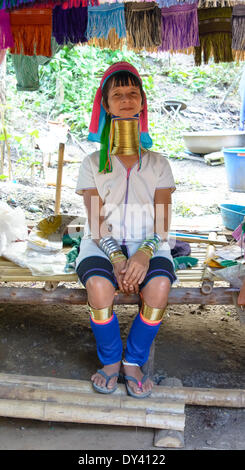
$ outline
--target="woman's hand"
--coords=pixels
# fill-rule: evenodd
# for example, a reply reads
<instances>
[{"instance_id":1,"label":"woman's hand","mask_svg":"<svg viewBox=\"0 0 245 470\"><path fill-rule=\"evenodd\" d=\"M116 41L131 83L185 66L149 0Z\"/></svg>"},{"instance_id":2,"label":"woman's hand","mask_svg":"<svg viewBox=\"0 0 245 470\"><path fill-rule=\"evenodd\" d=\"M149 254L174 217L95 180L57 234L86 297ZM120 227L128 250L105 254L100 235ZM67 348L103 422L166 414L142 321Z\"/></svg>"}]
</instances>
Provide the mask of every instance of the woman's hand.
<instances>
[{"instance_id":1,"label":"woman's hand","mask_svg":"<svg viewBox=\"0 0 245 470\"><path fill-rule=\"evenodd\" d=\"M127 259L126 259L124 260L123 260L113 264L113 268L114 274L117 280L117 281L120 291L125 292L124 287L122 281L123 281L124 273L123 271L123 274L121 274L122 269L124 272L125 267L126 269Z\"/></svg>"},{"instance_id":2,"label":"woman's hand","mask_svg":"<svg viewBox=\"0 0 245 470\"><path fill-rule=\"evenodd\" d=\"M127 294L134 293L138 293L139 289L139 286L143 281L149 268L150 259L143 251L138 251L127 260L126 267L121 271L121 275L123 275L123 280L122 282L124 290Z\"/></svg>"}]
</instances>

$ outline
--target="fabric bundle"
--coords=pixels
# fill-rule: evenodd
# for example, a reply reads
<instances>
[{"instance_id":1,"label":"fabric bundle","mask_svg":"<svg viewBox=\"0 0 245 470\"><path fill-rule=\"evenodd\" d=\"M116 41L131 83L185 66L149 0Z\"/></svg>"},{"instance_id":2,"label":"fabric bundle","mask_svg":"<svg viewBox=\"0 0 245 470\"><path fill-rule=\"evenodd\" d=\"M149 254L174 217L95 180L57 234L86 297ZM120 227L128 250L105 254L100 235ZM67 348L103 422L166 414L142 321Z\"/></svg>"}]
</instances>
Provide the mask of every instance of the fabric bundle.
<instances>
[{"instance_id":1,"label":"fabric bundle","mask_svg":"<svg viewBox=\"0 0 245 470\"><path fill-rule=\"evenodd\" d=\"M162 25L162 41L159 49L162 51L169 51L171 50L176 51L186 49L195 46L199 46L198 20L197 11L197 4L179 4L171 7L161 9Z\"/></svg>"},{"instance_id":2,"label":"fabric bundle","mask_svg":"<svg viewBox=\"0 0 245 470\"><path fill-rule=\"evenodd\" d=\"M232 48L236 51L245 51L245 5L236 5L233 7L232 14Z\"/></svg>"},{"instance_id":3,"label":"fabric bundle","mask_svg":"<svg viewBox=\"0 0 245 470\"><path fill-rule=\"evenodd\" d=\"M52 55L51 57L37 56L35 55L31 56L12 54L12 60L15 71L17 82L16 87L18 91L34 91L39 89L39 66L47 65L54 56L62 47L58 45L54 37L51 37L51 45Z\"/></svg>"},{"instance_id":4,"label":"fabric bundle","mask_svg":"<svg viewBox=\"0 0 245 470\"><path fill-rule=\"evenodd\" d=\"M210 58L213 57L215 63L224 62L229 62L233 61L231 43L232 45L232 25L231 21L232 9L231 7L227 7L223 8L210 8L198 10L199 31L200 45L199 47L195 47L194 57L195 65L201 65L202 61L202 54L204 63L207 64Z\"/></svg>"},{"instance_id":5,"label":"fabric bundle","mask_svg":"<svg viewBox=\"0 0 245 470\"><path fill-rule=\"evenodd\" d=\"M124 4L117 3L110 5L105 4L98 7L94 6L95 7L89 6L88 9L88 16L87 37L88 39L97 38L103 38L108 39L109 34L111 29L115 29L118 38L126 37L126 30L124 10Z\"/></svg>"},{"instance_id":6,"label":"fabric bundle","mask_svg":"<svg viewBox=\"0 0 245 470\"><path fill-rule=\"evenodd\" d=\"M128 48L136 50L146 49L147 50L156 50L161 43L161 11L155 2L129 2L125 4L125 15L127 34L127 42Z\"/></svg>"},{"instance_id":7,"label":"fabric bundle","mask_svg":"<svg viewBox=\"0 0 245 470\"><path fill-rule=\"evenodd\" d=\"M11 53L18 54L22 54L30 56L35 55L43 55L49 57L51 56L51 46L52 24L52 9L35 9L30 8L26 9L16 10L10 12L10 19L11 29L14 41L14 47L11 48Z\"/></svg>"},{"instance_id":8,"label":"fabric bundle","mask_svg":"<svg viewBox=\"0 0 245 470\"><path fill-rule=\"evenodd\" d=\"M81 7L75 7L68 9L64 9L60 6L56 6L53 11L53 35L56 39L57 43L61 45L69 43L76 44L86 42L87 40L86 34L88 18L88 11L87 7L79 6Z\"/></svg>"},{"instance_id":9,"label":"fabric bundle","mask_svg":"<svg viewBox=\"0 0 245 470\"><path fill-rule=\"evenodd\" d=\"M6 49L14 46L14 43L12 34L10 26L10 18L9 13L4 11L0 11L0 50Z\"/></svg>"}]
</instances>

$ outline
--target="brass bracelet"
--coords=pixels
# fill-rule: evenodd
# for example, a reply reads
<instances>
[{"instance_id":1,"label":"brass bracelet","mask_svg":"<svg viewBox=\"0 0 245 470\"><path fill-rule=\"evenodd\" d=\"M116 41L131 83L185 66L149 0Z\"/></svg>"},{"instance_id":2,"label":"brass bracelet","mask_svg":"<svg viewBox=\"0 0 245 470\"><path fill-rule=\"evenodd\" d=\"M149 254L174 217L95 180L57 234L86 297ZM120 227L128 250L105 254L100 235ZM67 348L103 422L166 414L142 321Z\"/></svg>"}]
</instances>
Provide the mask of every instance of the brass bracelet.
<instances>
[{"instance_id":1,"label":"brass bracelet","mask_svg":"<svg viewBox=\"0 0 245 470\"><path fill-rule=\"evenodd\" d=\"M140 251L141 251L151 258L152 258L153 254L154 254L152 249L149 247L143 246L145 247L141 247L137 250Z\"/></svg>"},{"instance_id":2,"label":"brass bracelet","mask_svg":"<svg viewBox=\"0 0 245 470\"><path fill-rule=\"evenodd\" d=\"M118 262L123 261L127 259L124 255L121 256L112 260L111 262L112 264L116 264Z\"/></svg>"},{"instance_id":3,"label":"brass bracelet","mask_svg":"<svg viewBox=\"0 0 245 470\"><path fill-rule=\"evenodd\" d=\"M115 257L120 256L124 256L123 252L121 251L123 250L118 250L116 251L115 251L109 255L109 259L111 260Z\"/></svg>"},{"instance_id":4,"label":"brass bracelet","mask_svg":"<svg viewBox=\"0 0 245 470\"><path fill-rule=\"evenodd\" d=\"M111 262L111 263L118 262L118 261L126 259L126 258L122 251L120 250L117 251L112 253L109 258Z\"/></svg>"}]
</instances>

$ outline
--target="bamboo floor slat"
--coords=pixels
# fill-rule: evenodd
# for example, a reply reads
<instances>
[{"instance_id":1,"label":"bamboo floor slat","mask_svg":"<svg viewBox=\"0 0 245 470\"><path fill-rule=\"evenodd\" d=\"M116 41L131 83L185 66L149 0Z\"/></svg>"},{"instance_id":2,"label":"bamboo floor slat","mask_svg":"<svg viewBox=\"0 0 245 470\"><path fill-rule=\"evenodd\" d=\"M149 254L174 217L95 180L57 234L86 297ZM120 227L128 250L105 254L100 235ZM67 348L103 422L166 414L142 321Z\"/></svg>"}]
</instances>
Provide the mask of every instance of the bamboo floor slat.
<instances>
[{"instance_id":1,"label":"bamboo floor slat","mask_svg":"<svg viewBox=\"0 0 245 470\"><path fill-rule=\"evenodd\" d=\"M4 258L0 256L0 281L7 282L29 282L44 281L76 282L78 281L78 277L76 273L69 273L58 275L51 276L45 275L33 275L29 269L17 265L11 261ZM191 244L191 256L197 258L199 260L197 265L185 270L180 270L177 272L178 280L181 282L197 282L202 280L204 268L205 267L204 263L207 245L201 245ZM67 248L65 251L67 252Z\"/></svg>"}]
</instances>

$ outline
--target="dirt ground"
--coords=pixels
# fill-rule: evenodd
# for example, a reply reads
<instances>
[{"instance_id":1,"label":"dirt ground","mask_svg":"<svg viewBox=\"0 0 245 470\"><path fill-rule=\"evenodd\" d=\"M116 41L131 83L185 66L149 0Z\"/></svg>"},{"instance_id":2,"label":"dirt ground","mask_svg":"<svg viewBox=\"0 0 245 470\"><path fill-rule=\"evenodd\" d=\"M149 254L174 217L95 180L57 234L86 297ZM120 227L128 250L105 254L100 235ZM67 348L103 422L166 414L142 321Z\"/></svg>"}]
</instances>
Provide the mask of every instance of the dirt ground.
<instances>
[{"instance_id":1,"label":"dirt ground","mask_svg":"<svg viewBox=\"0 0 245 470\"><path fill-rule=\"evenodd\" d=\"M157 336L156 347L154 379L158 381L167 377L176 377L181 380L184 386L223 388L245 388L244 368L245 358L244 328L241 327L233 307L190 306L168 307L166 318ZM86 308L75 306L27 306L1 305L0 310L0 330L1 334L0 347L1 372L16 374L87 380L99 365L96 356L95 342L89 324ZM0 450L42 450L46 449L65 450L156 450L153 444L154 430L144 428L45 422L24 419L0 418ZM238 450L245 449L244 439L245 409L192 406L185 406L186 420L184 435L186 450ZM135 306L115 307L118 315L124 342L127 332L137 310Z\"/></svg>"}]
</instances>

